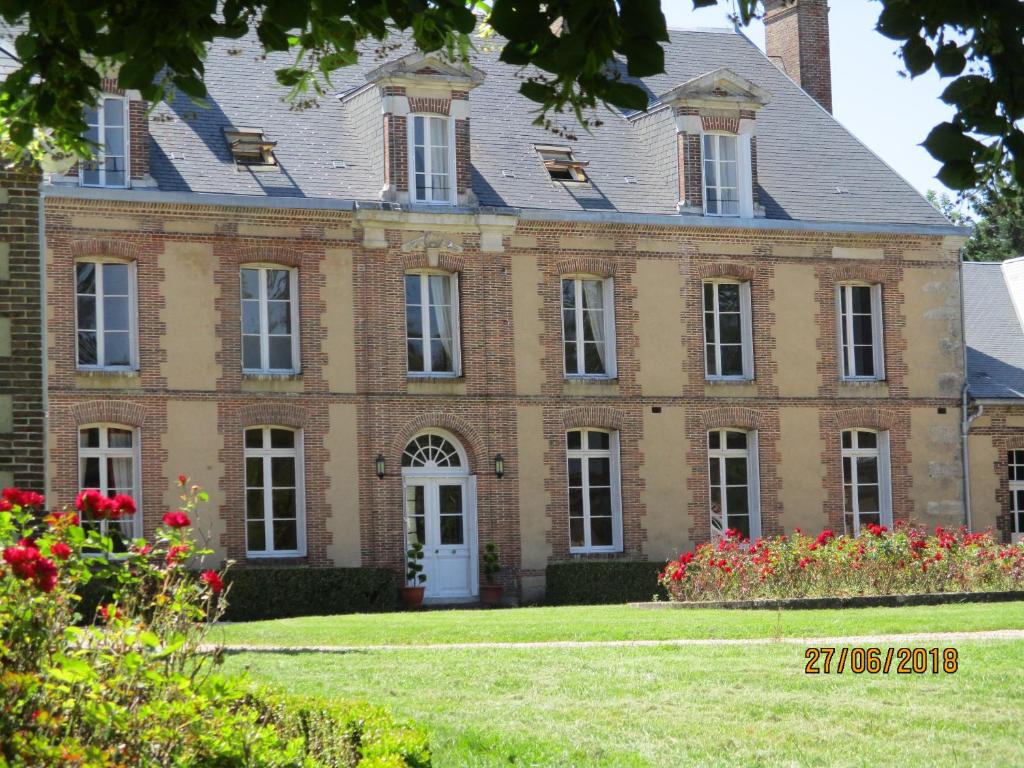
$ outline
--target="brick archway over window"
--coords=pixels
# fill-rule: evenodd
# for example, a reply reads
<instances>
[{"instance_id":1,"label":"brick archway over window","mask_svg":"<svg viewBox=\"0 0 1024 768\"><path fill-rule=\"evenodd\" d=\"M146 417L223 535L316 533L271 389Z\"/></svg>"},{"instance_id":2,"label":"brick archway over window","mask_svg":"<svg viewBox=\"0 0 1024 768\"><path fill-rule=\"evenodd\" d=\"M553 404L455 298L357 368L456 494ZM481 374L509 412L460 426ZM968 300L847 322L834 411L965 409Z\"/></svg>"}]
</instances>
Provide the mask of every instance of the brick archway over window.
<instances>
[{"instance_id":1,"label":"brick archway over window","mask_svg":"<svg viewBox=\"0 0 1024 768\"><path fill-rule=\"evenodd\" d=\"M76 426L97 423L111 423L140 428L145 424L147 413L146 406L136 402L113 400L95 400L77 404L71 407Z\"/></svg>"},{"instance_id":2,"label":"brick archway over window","mask_svg":"<svg viewBox=\"0 0 1024 768\"><path fill-rule=\"evenodd\" d=\"M256 246L239 250L238 261L239 265L257 263L268 263L297 268L301 266L302 254L289 249L275 246Z\"/></svg>"},{"instance_id":3,"label":"brick archway over window","mask_svg":"<svg viewBox=\"0 0 1024 768\"><path fill-rule=\"evenodd\" d=\"M562 419L565 430L590 427L617 430L621 430L623 425L623 415L621 411L610 407L602 406L586 406L569 409L563 412Z\"/></svg>"},{"instance_id":4,"label":"brick archway over window","mask_svg":"<svg viewBox=\"0 0 1024 768\"><path fill-rule=\"evenodd\" d=\"M602 278L614 277L616 273L616 264L613 259L590 256L576 256L569 258L556 261L555 268L559 275L584 274Z\"/></svg>"},{"instance_id":5,"label":"brick archway over window","mask_svg":"<svg viewBox=\"0 0 1024 768\"><path fill-rule=\"evenodd\" d=\"M396 466L401 466L402 455L410 440L421 432L433 429L445 430L453 434L459 441L466 452L471 474L484 472L484 463L489 454L485 442L476 429L467 421L450 413L437 411L422 414L410 420L397 433L391 444L388 460Z\"/></svg>"},{"instance_id":6,"label":"brick archway over window","mask_svg":"<svg viewBox=\"0 0 1024 768\"><path fill-rule=\"evenodd\" d=\"M308 414L306 410L300 407L281 403L260 403L239 408L236 414L239 427L243 429L252 426L277 425L297 429L302 429L306 426L308 419Z\"/></svg>"},{"instance_id":7,"label":"brick archway over window","mask_svg":"<svg viewBox=\"0 0 1024 768\"><path fill-rule=\"evenodd\" d=\"M104 239L87 239L70 241L69 248L72 257L76 259L99 256L122 258L126 260L135 260L137 256L137 249L128 242L124 241Z\"/></svg>"}]
</instances>

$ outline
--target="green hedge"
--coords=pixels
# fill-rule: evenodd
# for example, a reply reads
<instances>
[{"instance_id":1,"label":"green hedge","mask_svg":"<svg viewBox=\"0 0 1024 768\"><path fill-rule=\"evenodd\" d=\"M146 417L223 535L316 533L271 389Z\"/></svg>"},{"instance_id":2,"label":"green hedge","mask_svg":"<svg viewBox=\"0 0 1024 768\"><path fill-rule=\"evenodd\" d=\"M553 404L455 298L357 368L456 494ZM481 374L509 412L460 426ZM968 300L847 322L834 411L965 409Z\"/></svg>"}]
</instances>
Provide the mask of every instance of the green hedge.
<instances>
[{"instance_id":1,"label":"green hedge","mask_svg":"<svg viewBox=\"0 0 1024 768\"><path fill-rule=\"evenodd\" d=\"M257 567L253 568L235 568L228 571L225 582L231 586L227 596L228 606L224 619L230 621L245 621L306 616L390 611L397 608L397 588L393 572L385 569L366 568Z\"/></svg>"},{"instance_id":2,"label":"green hedge","mask_svg":"<svg viewBox=\"0 0 1024 768\"><path fill-rule=\"evenodd\" d=\"M633 561L575 561L549 564L546 570L546 603L554 605L591 604L607 604L648 601L656 594L662 599L668 597L657 581L658 574L665 565L661 562Z\"/></svg>"}]
</instances>

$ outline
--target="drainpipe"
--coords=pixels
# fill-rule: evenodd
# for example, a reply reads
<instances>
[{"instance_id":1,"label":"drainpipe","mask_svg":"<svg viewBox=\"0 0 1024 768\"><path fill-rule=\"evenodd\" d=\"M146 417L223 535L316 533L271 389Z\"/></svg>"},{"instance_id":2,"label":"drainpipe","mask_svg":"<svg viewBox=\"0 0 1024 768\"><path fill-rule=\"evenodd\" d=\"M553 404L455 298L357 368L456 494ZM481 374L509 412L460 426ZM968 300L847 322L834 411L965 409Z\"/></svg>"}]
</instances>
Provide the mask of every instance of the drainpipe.
<instances>
[{"instance_id":1,"label":"drainpipe","mask_svg":"<svg viewBox=\"0 0 1024 768\"><path fill-rule=\"evenodd\" d=\"M983 414L984 407L979 404L978 409L974 414L969 414L969 401L966 332L964 308L963 253L961 248L958 273L960 292L962 361L964 378L961 389L961 437L962 471L962 491L964 503L964 524L969 532L973 531L972 518L969 453L969 430L972 422Z\"/></svg>"},{"instance_id":2,"label":"drainpipe","mask_svg":"<svg viewBox=\"0 0 1024 768\"><path fill-rule=\"evenodd\" d=\"M49 441L48 378L47 312L47 292L45 219L44 178L41 174L39 185L38 212L38 234L40 289L41 356L42 419L43 474L44 486L42 490L46 497L50 497L49 455L48 451Z\"/></svg>"}]
</instances>

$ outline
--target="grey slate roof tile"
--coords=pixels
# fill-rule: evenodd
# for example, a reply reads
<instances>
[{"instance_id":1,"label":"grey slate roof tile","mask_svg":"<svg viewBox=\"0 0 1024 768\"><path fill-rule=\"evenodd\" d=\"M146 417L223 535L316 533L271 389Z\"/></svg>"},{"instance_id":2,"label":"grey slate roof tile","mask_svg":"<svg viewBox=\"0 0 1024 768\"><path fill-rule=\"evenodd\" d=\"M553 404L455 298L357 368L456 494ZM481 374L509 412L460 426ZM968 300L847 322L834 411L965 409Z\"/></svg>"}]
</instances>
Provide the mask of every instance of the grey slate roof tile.
<instances>
[{"instance_id":1,"label":"grey slate roof tile","mask_svg":"<svg viewBox=\"0 0 1024 768\"><path fill-rule=\"evenodd\" d=\"M963 264L964 319L969 393L976 398L1024 398L1024 331L1015 311L1000 263L968 263Z\"/></svg>"}]
</instances>

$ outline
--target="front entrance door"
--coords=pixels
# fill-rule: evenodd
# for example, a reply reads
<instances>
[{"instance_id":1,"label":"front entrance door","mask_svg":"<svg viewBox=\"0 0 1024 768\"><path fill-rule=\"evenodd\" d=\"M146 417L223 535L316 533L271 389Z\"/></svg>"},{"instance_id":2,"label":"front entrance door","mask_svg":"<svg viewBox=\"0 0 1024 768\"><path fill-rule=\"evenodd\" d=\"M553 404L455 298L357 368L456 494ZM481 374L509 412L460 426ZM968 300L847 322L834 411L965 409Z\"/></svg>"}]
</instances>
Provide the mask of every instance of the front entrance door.
<instances>
[{"instance_id":1,"label":"front entrance door","mask_svg":"<svg viewBox=\"0 0 1024 768\"><path fill-rule=\"evenodd\" d=\"M470 599L478 593L475 559L475 509L474 478L470 476L450 477L408 476L405 480L406 533L407 545L419 540L424 548L425 597L432 599Z\"/></svg>"}]
</instances>

